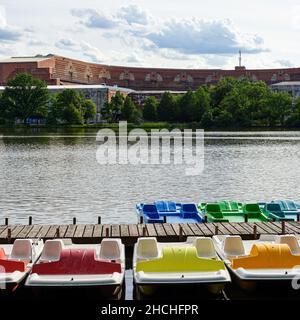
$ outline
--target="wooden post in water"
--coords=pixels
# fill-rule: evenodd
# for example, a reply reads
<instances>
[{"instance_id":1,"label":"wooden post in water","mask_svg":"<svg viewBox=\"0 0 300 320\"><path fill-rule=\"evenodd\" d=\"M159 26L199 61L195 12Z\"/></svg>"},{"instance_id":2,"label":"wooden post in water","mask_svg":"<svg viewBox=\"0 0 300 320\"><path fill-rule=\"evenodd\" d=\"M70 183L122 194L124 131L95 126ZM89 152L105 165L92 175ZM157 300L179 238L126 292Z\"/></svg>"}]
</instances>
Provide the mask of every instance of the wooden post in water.
<instances>
[{"instance_id":1,"label":"wooden post in water","mask_svg":"<svg viewBox=\"0 0 300 320\"><path fill-rule=\"evenodd\" d=\"M76 217L74 217L73 220L73 225L76 225L77 221Z\"/></svg>"},{"instance_id":2,"label":"wooden post in water","mask_svg":"<svg viewBox=\"0 0 300 320\"><path fill-rule=\"evenodd\" d=\"M8 220L9 222L8 218L5 218L5 224L7 227L8 224Z\"/></svg>"},{"instance_id":3,"label":"wooden post in water","mask_svg":"<svg viewBox=\"0 0 300 320\"><path fill-rule=\"evenodd\" d=\"M218 235L219 231L219 228L217 224L215 227L215 235Z\"/></svg>"},{"instance_id":4,"label":"wooden post in water","mask_svg":"<svg viewBox=\"0 0 300 320\"><path fill-rule=\"evenodd\" d=\"M285 221L282 221L282 234L285 235L286 233L286 228Z\"/></svg>"},{"instance_id":5,"label":"wooden post in water","mask_svg":"<svg viewBox=\"0 0 300 320\"><path fill-rule=\"evenodd\" d=\"M300 214L297 214L297 222L300 222Z\"/></svg>"},{"instance_id":6,"label":"wooden post in water","mask_svg":"<svg viewBox=\"0 0 300 320\"><path fill-rule=\"evenodd\" d=\"M247 224L248 222L248 214L246 214L244 215L245 221Z\"/></svg>"},{"instance_id":7,"label":"wooden post in water","mask_svg":"<svg viewBox=\"0 0 300 320\"><path fill-rule=\"evenodd\" d=\"M101 220L101 216L98 216L98 223L100 226L102 221Z\"/></svg>"},{"instance_id":8,"label":"wooden post in water","mask_svg":"<svg viewBox=\"0 0 300 320\"><path fill-rule=\"evenodd\" d=\"M11 243L11 230L12 229L8 228L7 237L8 243Z\"/></svg>"},{"instance_id":9,"label":"wooden post in water","mask_svg":"<svg viewBox=\"0 0 300 320\"><path fill-rule=\"evenodd\" d=\"M208 218L206 214L204 217L204 223L208 223Z\"/></svg>"},{"instance_id":10,"label":"wooden post in water","mask_svg":"<svg viewBox=\"0 0 300 320\"><path fill-rule=\"evenodd\" d=\"M167 218L168 217L164 216L163 221L164 224L167 223Z\"/></svg>"},{"instance_id":11,"label":"wooden post in water","mask_svg":"<svg viewBox=\"0 0 300 320\"><path fill-rule=\"evenodd\" d=\"M56 230L56 238L60 238L60 231L59 226Z\"/></svg>"},{"instance_id":12,"label":"wooden post in water","mask_svg":"<svg viewBox=\"0 0 300 320\"><path fill-rule=\"evenodd\" d=\"M105 231L106 237L107 239L109 236L109 228L107 228L105 229L106 233Z\"/></svg>"},{"instance_id":13,"label":"wooden post in water","mask_svg":"<svg viewBox=\"0 0 300 320\"><path fill-rule=\"evenodd\" d=\"M253 226L253 230L254 240L258 239L257 238L257 225L255 225Z\"/></svg>"},{"instance_id":14,"label":"wooden post in water","mask_svg":"<svg viewBox=\"0 0 300 320\"><path fill-rule=\"evenodd\" d=\"M140 216L139 223L142 224L143 224L143 216Z\"/></svg>"},{"instance_id":15,"label":"wooden post in water","mask_svg":"<svg viewBox=\"0 0 300 320\"><path fill-rule=\"evenodd\" d=\"M32 216L29 216L29 225L32 225L32 220L33 222Z\"/></svg>"}]
</instances>

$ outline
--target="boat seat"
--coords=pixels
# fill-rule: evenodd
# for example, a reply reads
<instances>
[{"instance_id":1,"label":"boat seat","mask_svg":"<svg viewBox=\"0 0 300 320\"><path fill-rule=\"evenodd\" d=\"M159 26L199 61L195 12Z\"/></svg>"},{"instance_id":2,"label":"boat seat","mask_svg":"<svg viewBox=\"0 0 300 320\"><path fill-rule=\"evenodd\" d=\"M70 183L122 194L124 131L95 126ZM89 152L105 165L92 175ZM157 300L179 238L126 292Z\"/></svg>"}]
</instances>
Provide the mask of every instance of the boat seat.
<instances>
[{"instance_id":1,"label":"boat seat","mask_svg":"<svg viewBox=\"0 0 300 320\"><path fill-rule=\"evenodd\" d=\"M204 258L208 258L212 259L216 258L216 253L215 248L213 242L211 238L201 237L196 239L195 238L194 245L196 248L198 257Z\"/></svg>"},{"instance_id":2,"label":"boat seat","mask_svg":"<svg viewBox=\"0 0 300 320\"><path fill-rule=\"evenodd\" d=\"M120 245L121 245L120 240L116 239L103 239L101 243L100 250L99 258L102 259L107 260L118 260L121 258L121 254Z\"/></svg>"},{"instance_id":3,"label":"boat seat","mask_svg":"<svg viewBox=\"0 0 300 320\"><path fill-rule=\"evenodd\" d=\"M224 251L227 256L241 256L245 255L245 249L242 240L240 236L229 236L225 238L223 247Z\"/></svg>"},{"instance_id":4,"label":"boat seat","mask_svg":"<svg viewBox=\"0 0 300 320\"><path fill-rule=\"evenodd\" d=\"M159 254L157 242L156 238L140 238L139 240L138 238L137 249L137 254L138 258L142 259L155 258L159 256Z\"/></svg>"},{"instance_id":5,"label":"boat seat","mask_svg":"<svg viewBox=\"0 0 300 320\"><path fill-rule=\"evenodd\" d=\"M23 261L30 262L32 259L32 240L28 239L18 239L14 241L14 242L11 254L9 258L9 260Z\"/></svg>"},{"instance_id":6,"label":"boat seat","mask_svg":"<svg viewBox=\"0 0 300 320\"><path fill-rule=\"evenodd\" d=\"M292 254L299 255L300 253L300 247L296 237L293 235L284 235L276 237L276 243L281 244L286 244L289 246L292 253Z\"/></svg>"},{"instance_id":7,"label":"boat seat","mask_svg":"<svg viewBox=\"0 0 300 320\"><path fill-rule=\"evenodd\" d=\"M61 251L63 250L64 246L63 241L61 240L47 240L45 244L42 252L41 257L39 260L41 262L50 262L59 261L60 259Z\"/></svg>"}]
</instances>

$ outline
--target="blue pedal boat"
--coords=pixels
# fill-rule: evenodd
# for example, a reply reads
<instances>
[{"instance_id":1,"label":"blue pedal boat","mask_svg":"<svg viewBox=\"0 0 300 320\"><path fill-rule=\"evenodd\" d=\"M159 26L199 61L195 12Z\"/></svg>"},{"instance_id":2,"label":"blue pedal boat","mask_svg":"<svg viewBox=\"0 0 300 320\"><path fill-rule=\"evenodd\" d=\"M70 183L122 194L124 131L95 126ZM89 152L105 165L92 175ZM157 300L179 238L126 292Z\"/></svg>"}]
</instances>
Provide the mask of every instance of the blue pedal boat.
<instances>
[{"instance_id":1,"label":"blue pedal boat","mask_svg":"<svg viewBox=\"0 0 300 320\"><path fill-rule=\"evenodd\" d=\"M202 223L204 219L202 215L199 212L195 204L181 204L170 201L158 201L153 204L138 204L136 207L136 211L140 222L142 221L145 223Z\"/></svg>"},{"instance_id":2,"label":"blue pedal boat","mask_svg":"<svg viewBox=\"0 0 300 320\"><path fill-rule=\"evenodd\" d=\"M273 201L270 203L266 203L264 209L263 209L266 214L272 219L276 221L295 221L297 220L300 213L299 205L293 201L289 200L275 200L277 201Z\"/></svg>"}]
</instances>

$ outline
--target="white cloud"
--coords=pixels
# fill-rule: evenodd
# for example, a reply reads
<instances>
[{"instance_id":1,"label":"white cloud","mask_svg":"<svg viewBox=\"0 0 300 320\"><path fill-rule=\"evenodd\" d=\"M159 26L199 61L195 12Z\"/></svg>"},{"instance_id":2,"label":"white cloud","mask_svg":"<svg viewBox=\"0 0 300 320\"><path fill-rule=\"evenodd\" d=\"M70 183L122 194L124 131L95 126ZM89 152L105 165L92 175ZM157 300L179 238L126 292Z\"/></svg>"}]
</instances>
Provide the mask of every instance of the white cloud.
<instances>
[{"instance_id":1,"label":"white cloud","mask_svg":"<svg viewBox=\"0 0 300 320\"><path fill-rule=\"evenodd\" d=\"M149 18L147 12L141 9L139 6L135 5L130 5L125 7L121 7L121 8L118 13L118 17L126 21L130 25L134 24L147 25L149 21Z\"/></svg>"},{"instance_id":2,"label":"white cloud","mask_svg":"<svg viewBox=\"0 0 300 320\"><path fill-rule=\"evenodd\" d=\"M77 48L77 43L71 39L67 38L69 39L63 38L65 39L61 39L55 43L55 46L61 49L66 50L71 50L75 48L76 46Z\"/></svg>"},{"instance_id":3,"label":"white cloud","mask_svg":"<svg viewBox=\"0 0 300 320\"><path fill-rule=\"evenodd\" d=\"M235 54L240 49L246 53L257 53L265 51L267 50L261 46L264 44L262 38L256 35L248 35L242 34L236 30L232 23L228 20L223 21L217 20L210 21L195 19L188 20L183 19L181 20L172 20L163 23L159 31L144 34L143 36L150 40L159 48L163 48L172 49L184 54ZM140 36L140 34L135 35Z\"/></svg>"},{"instance_id":4,"label":"white cloud","mask_svg":"<svg viewBox=\"0 0 300 320\"><path fill-rule=\"evenodd\" d=\"M21 36L21 32L16 29L17 28L12 27L7 24L5 8L2 6L0 6L0 41L11 42L13 42L19 40Z\"/></svg>"}]
</instances>

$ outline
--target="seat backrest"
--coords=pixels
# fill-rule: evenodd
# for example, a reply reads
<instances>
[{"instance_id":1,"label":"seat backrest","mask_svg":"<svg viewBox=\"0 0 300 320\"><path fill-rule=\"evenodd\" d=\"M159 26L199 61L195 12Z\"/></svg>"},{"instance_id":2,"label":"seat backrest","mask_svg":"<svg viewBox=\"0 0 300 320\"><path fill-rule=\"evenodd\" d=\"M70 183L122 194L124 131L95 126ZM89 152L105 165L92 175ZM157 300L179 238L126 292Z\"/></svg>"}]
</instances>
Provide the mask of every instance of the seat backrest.
<instances>
[{"instance_id":1,"label":"seat backrest","mask_svg":"<svg viewBox=\"0 0 300 320\"><path fill-rule=\"evenodd\" d=\"M168 208L168 212L176 212L177 210L176 203L171 201L168 201L167 204Z\"/></svg>"},{"instance_id":2,"label":"seat backrest","mask_svg":"<svg viewBox=\"0 0 300 320\"><path fill-rule=\"evenodd\" d=\"M165 201L156 201L155 204L156 208L158 212L167 212L168 210L167 205Z\"/></svg>"},{"instance_id":3,"label":"seat backrest","mask_svg":"<svg viewBox=\"0 0 300 320\"><path fill-rule=\"evenodd\" d=\"M137 248L137 254L138 258L145 259L149 258L153 258L158 257L159 253L158 252L158 247L156 238L140 238L138 239Z\"/></svg>"},{"instance_id":4,"label":"seat backrest","mask_svg":"<svg viewBox=\"0 0 300 320\"><path fill-rule=\"evenodd\" d=\"M32 241L28 239L18 239L14 241L14 242L12 250L10 257L10 259L14 260L31 261L32 259Z\"/></svg>"},{"instance_id":5,"label":"seat backrest","mask_svg":"<svg viewBox=\"0 0 300 320\"><path fill-rule=\"evenodd\" d=\"M44 246L41 256L40 261L43 262L48 262L59 261L61 252L63 249L64 245L62 240L56 239L58 240L47 240Z\"/></svg>"},{"instance_id":6,"label":"seat backrest","mask_svg":"<svg viewBox=\"0 0 300 320\"><path fill-rule=\"evenodd\" d=\"M229 236L225 238L223 246L224 253L228 256L240 256L245 254L245 249L242 240L240 236Z\"/></svg>"},{"instance_id":7,"label":"seat backrest","mask_svg":"<svg viewBox=\"0 0 300 320\"><path fill-rule=\"evenodd\" d=\"M239 211L239 206L237 202L233 201L231 202L230 203L231 211Z\"/></svg>"},{"instance_id":8,"label":"seat backrest","mask_svg":"<svg viewBox=\"0 0 300 320\"><path fill-rule=\"evenodd\" d=\"M223 215L219 204L208 204L207 203L206 208L207 213L213 215L215 217L219 218L223 218Z\"/></svg>"},{"instance_id":9,"label":"seat backrest","mask_svg":"<svg viewBox=\"0 0 300 320\"><path fill-rule=\"evenodd\" d=\"M143 213L147 215L149 217L153 219L155 219L159 218L159 216L156 206L151 204L147 204L143 206Z\"/></svg>"},{"instance_id":10,"label":"seat backrest","mask_svg":"<svg viewBox=\"0 0 300 320\"><path fill-rule=\"evenodd\" d=\"M282 213L281 207L280 204L276 203L268 203L270 204L266 204L266 209L271 212Z\"/></svg>"},{"instance_id":11,"label":"seat backrest","mask_svg":"<svg viewBox=\"0 0 300 320\"><path fill-rule=\"evenodd\" d=\"M121 245L120 240L116 239L103 239L101 243L100 250L100 256L99 254L100 259L119 260L121 257Z\"/></svg>"},{"instance_id":12,"label":"seat backrest","mask_svg":"<svg viewBox=\"0 0 300 320\"><path fill-rule=\"evenodd\" d=\"M195 204L182 204L182 210L183 212L192 213L196 213L198 212L197 208Z\"/></svg>"},{"instance_id":13,"label":"seat backrest","mask_svg":"<svg viewBox=\"0 0 300 320\"><path fill-rule=\"evenodd\" d=\"M288 200L286 202L289 210L292 211L297 211L298 209L294 201Z\"/></svg>"},{"instance_id":14,"label":"seat backrest","mask_svg":"<svg viewBox=\"0 0 300 320\"><path fill-rule=\"evenodd\" d=\"M231 211L231 209L229 205L229 202L227 201L223 201L218 203L220 207L221 211L226 212Z\"/></svg>"},{"instance_id":15,"label":"seat backrest","mask_svg":"<svg viewBox=\"0 0 300 320\"><path fill-rule=\"evenodd\" d=\"M216 258L216 253L215 249L214 244L211 238L201 237L200 237L196 239L195 238L194 245L196 247L197 253L198 256L204 258Z\"/></svg>"},{"instance_id":16,"label":"seat backrest","mask_svg":"<svg viewBox=\"0 0 300 320\"><path fill-rule=\"evenodd\" d=\"M290 248L291 252L294 254L299 254L300 252L300 247L296 237L293 235L281 235L276 238L276 243L283 244L287 244Z\"/></svg>"}]
</instances>

